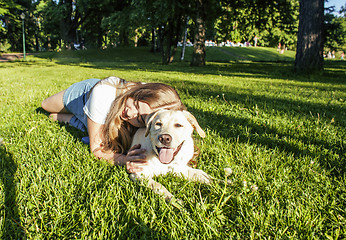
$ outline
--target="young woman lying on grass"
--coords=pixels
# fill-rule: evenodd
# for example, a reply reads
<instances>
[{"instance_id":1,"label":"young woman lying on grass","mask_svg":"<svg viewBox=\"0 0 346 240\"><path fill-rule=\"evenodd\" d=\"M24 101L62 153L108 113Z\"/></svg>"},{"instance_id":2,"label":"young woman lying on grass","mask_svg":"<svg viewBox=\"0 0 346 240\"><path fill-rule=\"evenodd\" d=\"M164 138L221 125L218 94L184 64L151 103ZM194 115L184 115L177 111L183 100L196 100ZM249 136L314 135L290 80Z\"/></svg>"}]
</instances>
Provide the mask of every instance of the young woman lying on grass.
<instances>
[{"instance_id":1,"label":"young woman lying on grass","mask_svg":"<svg viewBox=\"0 0 346 240\"><path fill-rule=\"evenodd\" d=\"M73 84L67 89L45 99L42 103L42 108L51 113L50 116L53 120L67 123L83 131L87 130L89 135L91 152L98 158L102 158L115 165L127 165L128 172L135 172L141 169L135 163L143 163L145 159L144 149L137 145L130 149L132 138L137 128L146 126L144 120L146 115L160 108L176 110L182 110L186 109L175 89L167 85L159 83L145 83L128 82L117 77L110 77L102 80L98 79L90 79Z\"/></svg>"}]
</instances>

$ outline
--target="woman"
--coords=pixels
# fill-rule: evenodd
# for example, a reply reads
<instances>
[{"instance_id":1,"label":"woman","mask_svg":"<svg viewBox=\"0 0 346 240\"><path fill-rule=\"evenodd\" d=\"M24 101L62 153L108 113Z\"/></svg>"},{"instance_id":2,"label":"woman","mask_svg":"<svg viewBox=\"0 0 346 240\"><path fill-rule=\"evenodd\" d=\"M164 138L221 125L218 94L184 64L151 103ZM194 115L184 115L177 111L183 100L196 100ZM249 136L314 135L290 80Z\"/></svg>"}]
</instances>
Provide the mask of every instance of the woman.
<instances>
[{"instance_id":1,"label":"woman","mask_svg":"<svg viewBox=\"0 0 346 240\"><path fill-rule=\"evenodd\" d=\"M160 108L176 110L182 110L187 109L182 103L178 93L170 86L160 83L142 83L128 82L122 79L115 77L110 77L102 80L96 79L90 79L80 82L75 83L67 89L56 94L46 99L42 103L42 108L51 113L50 117L54 120L67 123L82 130L87 129L90 141L90 149L96 157L105 159L110 163L116 165L127 165L128 172L135 172L141 169L139 166L145 162L145 149L140 149L140 145L136 145L130 149L132 138L137 128L146 126L144 120L146 115Z\"/></svg>"}]
</instances>

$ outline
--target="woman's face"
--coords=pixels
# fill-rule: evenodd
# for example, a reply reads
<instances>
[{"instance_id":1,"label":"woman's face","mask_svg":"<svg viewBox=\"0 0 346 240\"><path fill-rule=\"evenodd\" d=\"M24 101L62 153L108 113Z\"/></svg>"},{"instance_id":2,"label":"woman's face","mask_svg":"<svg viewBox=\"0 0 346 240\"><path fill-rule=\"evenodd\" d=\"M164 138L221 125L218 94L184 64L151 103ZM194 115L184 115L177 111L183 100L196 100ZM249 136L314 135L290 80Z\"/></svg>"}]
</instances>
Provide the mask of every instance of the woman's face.
<instances>
[{"instance_id":1,"label":"woman's face","mask_svg":"<svg viewBox=\"0 0 346 240\"><path fill-rule=\"evenodd\" d=\"M121 118L125 121L136 127L144 127L145 125L145 119L146 115L151 113L153 111L148 104L144 102L138 101L138 107L136 107L135 102L133 98L128 98L125 104L125 107L121 115Z\"/></svg>"}]
</instances>

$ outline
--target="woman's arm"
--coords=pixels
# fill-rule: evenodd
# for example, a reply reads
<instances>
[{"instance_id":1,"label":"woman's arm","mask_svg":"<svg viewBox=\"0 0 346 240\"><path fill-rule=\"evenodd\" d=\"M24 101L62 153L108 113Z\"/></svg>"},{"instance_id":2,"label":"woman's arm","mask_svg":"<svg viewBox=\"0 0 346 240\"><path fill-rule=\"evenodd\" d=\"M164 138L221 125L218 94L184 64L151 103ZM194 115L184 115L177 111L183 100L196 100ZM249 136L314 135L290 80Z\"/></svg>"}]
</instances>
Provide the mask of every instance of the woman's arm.
<instances>
[{"instance_id":1,"label":"woman's arm","mask_svg":"<svg viewBox=\"0 0 346 240\"><path fill-rule=\"evenodd\" d=\"M87 121L89 138L90 140L90 150L96 157L100 159L102 158L108 161L109 163L118 165L123 165L126 163L122 157L121 154L112 152L108 153L101 151L101 142L102 144L101 135L103 125L95 122L88 118ZM117 164L115 163L115 159L116 159L119 158Z\"/></svg>"},{"instance_id":2,"label":"woman's arm","mask_svg":"<svg viewBox=\"0 0 346 240\"><path fill-rule=\"evenodd\" d=\"M146 149L140 149L140 144L133 147L128 151L127 155L122 154L113 152L103 152L101 148L102 139L101 137L103 124L96 123L89 118L87 118L88 130L89 137L90 141L90 150L96 157L100 159L104 159L113 165L119 165L121 166L126 164L126 162L137 162L142 164L146 157L144 153Z\"/></svg>"}]
</instances>

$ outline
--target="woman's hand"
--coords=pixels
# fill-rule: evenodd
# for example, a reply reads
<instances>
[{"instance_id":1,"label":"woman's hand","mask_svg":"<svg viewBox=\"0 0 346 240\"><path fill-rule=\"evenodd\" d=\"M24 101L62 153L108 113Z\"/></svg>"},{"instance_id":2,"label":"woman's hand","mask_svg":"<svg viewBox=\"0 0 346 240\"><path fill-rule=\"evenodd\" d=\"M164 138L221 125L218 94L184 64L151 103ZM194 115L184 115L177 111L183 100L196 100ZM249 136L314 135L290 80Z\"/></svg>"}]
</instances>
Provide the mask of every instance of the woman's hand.
<instances>
[{"instance_id":1,"label":"woman's hand","mask_svg":"<svg viewBox=\"0 0 346 240\"><path fill-rule=\"evenodd\" d=\"M93 153L95 157L106 160L108 162L113 165L117 165L121 166L126 164L126 155L118 153L112 152L103 152L101 146L102 140L100 135L102 131L103 125L98 123L93 122L88 116L87 121L88 127L88 131L90 143L89 142L91 152Z\"/></svg>"},{"instance_id":2,"label":"woman's hand","mask_svg":"<svg viewBox=\"0 0 346 240\"><path fill-rule=\"evenodd\" d=\"M144 153L146 152L146 150L141 148L140 149L141 145L139 144L135 145L128 151L128 152L125 158L126 162L126 169L128 173L134 173L139 172L143 170L143 166L147 165L146 156Z\"/></svg>"},{"instance_id":3,"label":"woman's hand","mask_svg":"<svg viewBox=\"0 0 346 240\"><path fill-rule=\"evenodd\" d=\"M145 149L140 149L141 145L139 144L134 146L130 149L126 155L118 153L113 153L115 152L109 153L103 152L101 149L101 145L102 141L100 135L103 125L94 122L88 117L88 130L90 142L90 148L93 153L97 158L101 159L101 158L106 160L110 163L114 165L123 166L121 165L126 165L126 169L128 173L133 173L137 172L142 171L142 166L147 165L146 160Z\"/></svg>"}]
</instances>

